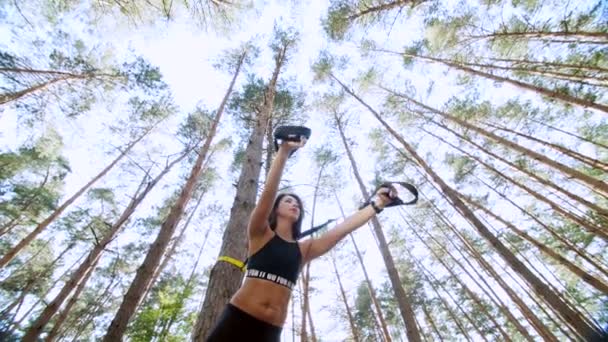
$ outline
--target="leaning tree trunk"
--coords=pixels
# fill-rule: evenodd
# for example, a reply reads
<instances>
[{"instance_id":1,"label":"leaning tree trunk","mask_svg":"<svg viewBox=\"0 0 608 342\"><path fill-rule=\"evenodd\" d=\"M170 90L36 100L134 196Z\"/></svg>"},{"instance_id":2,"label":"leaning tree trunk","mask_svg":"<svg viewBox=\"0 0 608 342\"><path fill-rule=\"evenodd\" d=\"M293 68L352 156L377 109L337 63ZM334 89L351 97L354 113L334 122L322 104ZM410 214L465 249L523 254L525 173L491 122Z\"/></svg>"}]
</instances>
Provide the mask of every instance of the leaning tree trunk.
<instances>
[{"instance_id":1,"label":"leaning tree trunk","mask_svg":"<svg viewBox=\"0 0 608 342\"><path fill-rule=\"evenodd\" d=\"M169 242L172 237L190 199L201 174L203 164L209 153L212 141L215 136L222 114L233 89L246 55L244 52L240 57L234 74L228 89L217 110L205 142L198 152L198 156L187 180L169 214L162 224L158 234L141 265L138 269L134 279L129 288L118 311L108 328L103 340L107 342L120 341L134 312L140 301L144 291L158 266Z\"/></svg>"},{"instance_id":2,"label":"leaning tree trunk","mask_svg":"<svg viewBox=\"0 0 608 342\"><path fill-rule=\"evenodd\" d=\"M486 122L484 124L496 129L517 135L524 138L541 144L549 147L563 154L587 165L590 167L600 169L605 172L608 172L608 163L599 160L588 156L560 145L547 141L538 138L527 134L523 133L498 125Z\"/></svg>"},{"instance_id":3,"label":"leaning tree trunk","mask_svg":"<svg viewBox=\"0 0 608 342\"><path fill-rule=\"evenodd\" d=\"M579 277L588 284L608 296L608 285L603 282L599 279L563 257L552 249L515 226L514 224L497 215L481 204L467 197L468 196L461 196L464 200L473 206L481 210L491 217L500 222L516 234L536 247L550 257Z\"/></svg>"},{"instance_id":4,"label":"leaning tree trunk","mask_svg":"<svg viewBox=\"0 0 608 342\"><path fill-rule=\"evenodd\" d=\"M370 296L376 312L376 315L374 315L374 321L376 325L381 325L377 328L381 328L383 333L384 339L387 342L391 342L391 336L389 332L388 327L379 303L375 290L371 281L368 274L362 255L359 249L353 234L349 234L357 256L359 263L361 266ZM345 214L339 199L336 192L334 190L334 196L343 218L346 218Z\"/></svg>"},{"instance_id":5,"label":"leaning tree trunk","mask_svg":"<svg viewBox=\"0 0 608 342\"><path fill-rule=\"evenodd\" d=\"M496 168L470 153L460 148L440 137L420 127L420 129L455 149L466 155L497 175L502 178L508 181L512 184L525 191L533 197L540 201L545 203L551 207L555 211L567 219L578 224L587 231L607 241L608 241L608 232L603 231L601 227L595 225L595 224L576 215L563 208L558 204L527 186L517 181L513 178L496 169ZM447 130L452 131L440 124L437 124ZM470 142L468 139L464 138L465 140Z\"/></svg>"},{"instance_id":6,"label":"leaning tree trunk","mask_svg":"<svg viewBox=\"0 0 608 342\"><path fill-rule=\"evenodd\" d=\"M28 245L57 218L75 201L88 189L95 183L109 172L127 153L151 131L149 128L147 131L134 141L129 144L126 149L119 154L113 161L69 198L57 208L32 231L15 246L4 255L0 260L0 268L2 268L8 264L14 257Z\"/></svg>"},{"instance_id":7,"label":"leaning tree trunk","mask_svg":"<svg viewBox=\"0 0 608 342\"><path fill-rule=\"evenodd\" d=\"M380 249L393 289L396 298L399 305L400 312L405 324L408 341L413 342L421 342L421 337L415 319L415 315L412 302L403 287L386 239L379 221L376 217L372 217L372 225L379 244ZM369 196L361 176L358 171L357 165L353 155L347 142L343 128L343 124L337 116L335 116L336 124L344 146L351 164L354 174L364 198L368 198Z\"/></svg>"},{"instance_id":8,"label":"leaning tree trunk","mask_svg":"<svg viewBox=\"0 0 608 342\"><path fill-rule=\"evenodd\" d=\"M487 282L486 277L479 272L478 267L476 267L470 262L470 258L464 255L462 251L452 240L448 240L454 247L462 257L466 264L472 269L476 276L473 276L465 266L440 242L436 240L434 236L427 231L425 232L443 252L450 256L454 261L468 276L478 287L486 292L487 295L505 316L508 320L525 339L530 342L534 341L532 337L521 323L519 319L514 316L507 307L500 296L497 295L493 287ZM450 225L447 219L434 203L429 202L433 211L446 226ZM444 235L448 236L444 231Z\"/></svg>"},{"instance_id":9,"label":"leaning tree trunk","mask_svg":"<svg viewBox=\"0 0 608 342\"><path fill-rule=\"evenodd\" d=\"M315 332L314 322L313 322L311 309L310 302L308 295L310 294L310 263L308 263L307 268L305 280L306 291L305 289L306 295L305 299L306 305L306 316L308 317L308 321L310 325L310 334L312 342L317 342L316 331Z\"/></svg>"},{"instance_id":10,"label":"leaning tree trunk","mask_svg":"<svg viewBox=\"0 0 608 342\"><path fill-rule=\"evenodd\" d=\"M412 231L415 235L431 253L439 263L441 263L448 272L458 283L465 291L467 294L475 303L494 325L494 329L497 329L501 334L504 341L511 341L510 337L507 334L501 327L501 326L487 310L486 306L482 302L480 298L465 284L447 264L423 238L417 231L417 229L412 229ZM420 222L415 222L416 225L421 226Z\"/></svg>"},{"instance_id":11,"label":"leaning tree trunk","mask_svg":"<svg viewBox=\"0 0 608 342\"><path fill-rule=\"evenodd\" d=\"M576 105L585 108L591 108L608 114L608 105L602 104L561 93L557 91L548 89L542 87L505 77L499 76L465 66L455 61L408 53L395 53L398 54L403 56L441 64L481 77L495 81L507 83L519 88L534 92L542 96L545 96L562 102L568 104ZM375 51L382 52L394 53L393 51L379 50Z\"/></svg>"},{"instance_id":12,"label":"leaning tree trunk","mask_svg":"<svg viewBox=\"0 0 608 342\"><path fill-rule=\"evenodd\" d=\"M132 199L116 222L111 226L106 234L101 241L95 245L86 258L70 276L70 278L55 297L45 308L28 330L23 338L23 342L32 342L36 341L46 325L52 317L59 309L63 302L74 289L91 267L98 260L108 244L112 242L124 225L147 195L170 169L187 155L187 151L184 154L170 163L152 181L147 181L149 176L146 174ZM141 189L144 184L146 184L144 190Z\"/></svg>"},{"instance_id":13,"label":"leaning tree trunk","mask_svg":"<svg viewBox=\"0 0 608 342\"><path fill-rule=\"evenodd\" d=\"M524 147L481 128L471 124L468 122L457 117L424 104L404 94L398 93L384 87L380 88L395 95L401 97L414 104L431 112L436 114L486 137L523 154L547 165L587 185L590 189L594 189L608 198L608 184L592 177L568 166L553 160L542 154Z\"/></svg>"},{"instance_id":14,"label":"leaning tree trunk","mask_svg":"<svg viewBox=\"0 0 608 342\"><path fill-rule=\"evenodd\" d=\"M263 151L263 143L270 115L273 111L276 86L281 69L285 61L288 46L284 46L275 61L275 67L269 84L264 95L264 100L248 142L245 152L245 159L237 185L237 190L226 229L223 236L219 256L229 256L238 260L244 260L247 252L246 224L254 207L258 188L258 181L261 171L261 163ZM238 268L225 262L217 261L211 270L202 308L198 315L192 338L194 342L203 342L219 317L224 307L231 297L238 290L244 273Z\"/></svg>"},{"instance_id":15,"label":"leaning tree trunk","mask_svg":"<svg viewBox=\"0 0 608 342\"><path fill-rule=\"evenodd\" d=\"M425 0L418 1L412 0L395 0L388 2L380 3L379 5L371 6L367 6L360 11L354 13L345 18L347 20L352 22L367 15L370 15L389 10L403 7L409 4L413 7L414 6L425 1Z\"/></svg>"},{"instance_id":16,"label":"leaning tree trunk","mask_svg":"<svg viewBox=\"0 0 608 342\"><path fill-rule=\"evenodd\" d=\"M59 314L53 326L50 331L45 338L45 342L50 342L54 341L58 334L65 320L68 316L71 309L78 299L83 290L84 290L89 279L92 275L100 259L97 259L95 263L90 267L88 271L75 290L72 296L63 309Z\"/></svg>"},{"instance_id":17,"label":"leaning tree trunk","mask_svg":"<svg viewBox=\"0 0 608 342\"><path fill-rule=\"evenodd\" d=\"M594 203L583 198L552 182L541 177L534 172L525 169L491 151L467 137L459 133L445 125L437 122L431 119L433 123L456 136L460 139L466 141L475 147L475 148L513 168L523 173L541 184L561 193L595 211L599 214L606 216L608 216L608 209L601 207ZM432 135L438 139L444 141L443 139L428 131L423 128L420 129L430 135Z\"/></svg>"},{"instance_id":18,"label":"leaning tree trunk","mask_svg":"<svg viewBox=\"0 0 608 342\"><path fill-rule=\"evenodd\" d=\"M590 325L574 311L553 291L545 284L520 261L475 215L470 208L468 208L460 198L455 190L448 185L418 154L412 146L404 140L402 136L398 133L370 106L332 74L331 77L339 83L346 92L367 108L370 112L391 135L399 141L404 148L411 156L418 163L440 188L450 201L453 206L494 248L509 265L526 280L532 289L552 307L558 312L563 319L567 322L582 336L590 339L599 338L603 335L594 326Z\"/></svg>"},{"instance_id":19,"label":"leaning tree trunk","mask_svg":"<svg viewBox=\"0 0 608 342\"><path fill-rule=\"evenodd\" d=\"M178 248L182 241L186 231L191 221L198 209L206 192L207 191L202 191L197 200L196 203L187 218L177 237L176 237L171 245L165 254L162 261L155 271L145 290L140 302L144 303L148 295L154 284L160 275L164 270L172 258L177 248ZM202 168L202 174L206 171L208 163L211 157L211 154Z\"/></svg>"},{"instance_id":20,"label":"leaning tree trunk","mask_svg":"<svg viewBox=\"0 0 608 342\"><path fill-rule=\"evenodd\" d=\"M332 254L331 259L333 268L338 284L340 292L341 298L344 304L346 312L354 342L359 342L360 340L359 333L355 323L354 317L350 308L347 298L346 293L343 286L339 272L336 265L335 259Z\"/></svg>"}]
</instances>

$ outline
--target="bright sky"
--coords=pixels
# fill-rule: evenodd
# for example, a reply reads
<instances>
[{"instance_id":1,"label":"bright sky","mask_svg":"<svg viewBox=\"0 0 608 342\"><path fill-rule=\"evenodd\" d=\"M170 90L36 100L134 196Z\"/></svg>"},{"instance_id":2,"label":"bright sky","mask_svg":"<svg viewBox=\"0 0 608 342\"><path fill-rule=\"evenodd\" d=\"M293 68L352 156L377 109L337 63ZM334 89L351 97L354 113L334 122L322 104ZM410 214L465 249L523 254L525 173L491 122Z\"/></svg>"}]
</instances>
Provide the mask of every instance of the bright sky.
<instances>
[{"instance_id":1,"label":"bright sky","mask_svg":"<svg viewBox=\"0 0 608 342\"><path fill-rule=\"evenodd\" d=\"M353 43L335 47L326 41L319 19L327 12L327 2L320 0L286 2L277 0L265 2L259 14L253 14L243 22L244 30L231 34L228 39L193 28L186 20L157 25L149 28L115 27L111 20L100 23L93 34L96 44L112 43L115 56L124 55L131 50L146 57L152 64L158 66L170 86L181 114L171 120L148 144L165 153L175 152L179 145L170 137L186 113L199 104L209 109L216 109L228 85L230 76L214 69L211 63L221 51L257 36L258 46L266 46L275 22L292 25L302 33L298 50L282 74L282 78L294 77L307 93L307 101L310 105L326 87L312 84L311 65L321 49L330 48L333 52L350 55L351 61L343 78L349 80L368 65L359 56ZM121 113L109 112L104 108L96 108L91 114L71 121L60 120L48 122L45 129L54 128L64 136L65 154L69 159L73 171L66 179L65 194L71 194L114 157L115 153L109 153L107 130L102 125ZM328 260L314 261L312 272L315 278L312 285L317 290L311 298L316 332L326 341L343 340L348 328L345 321L334 318L326 305L336 303L337 289ZM420 97L431 81L435 81L434 90L426 103L441 103L455 92L452 75L446 76L444 69L421 64L408 71L402 71L398 58L380 57L380 72L385 79L399 86L406 77L419 89ZM310 108L308 125L314 132L308 145L289 166L285 176L295 183L312 183L310 159L313 150L331 140L321 115ZM387 49L398 50L423 34L419 16L404 22L398 20L389 37L384 29L366 31L365 36L385 45ZM376 286L385 281L385 270L369 228L363 227L355 235L365 253L366 263ZM13 147L28 138L28 133L17 129L12 110L0 114L0 148ZM374 166L365 128L349 132L359 143L355 154L366 181L372 181ZM145 216L176 186L177 172L173 172L150 196L138 216ZM340 195L347 211L353 211L360 194L347 164L343 163L344 174L348 174L347 185ZM224 171L222 181L207 201L220 203L228 211L234 194L225 190L234 179ZM184 248L192 253L200 243L202 233L208 224L217 230L221 228L222 220L217 218L190 231ZM363 277L358 268L343 269L343 280L352 300L355 294L354 290ZM254 68L257 75L266 79L270 77L272 62L269 50L265 49L258 59ZM329 201L319 204L315 224L339 216L338 207ZM205 268L212 264L217 256L221 235L212 235L202 261ZM501 90L482 95L498 103L511 98L515 93L510 86L503 86ZM360 118L359 127L377 127L375 120L360 107L352 107L352 112ZM0 47L16 44L6 24L0 24ZM300 186L296 191L303 196L309 212L312 204L312 189ZM115 186L125 181L116 173L96 186ZM72 18L59 25L78 32L82 24ZM226 153L219 158L222 170L231 163L232 154ZM443 152L425 155L437 164L443 159ZM285 324L284 337L287 342L291 340L291 321ZM126 234L120 237L125 241L144 238L139 236ZM366 98L371 104L380 104L372 92ZM222 138L235 129L227 124L221 134ZM422 147L424 152L432 152L434 147ZM309 214L303 226L310 227ZM139 176L128 178L130 182L136 181ZM448 170L441 170L448 179ZM183 265L191 266L191 261L186 261ZM335 147L342 154L342 146ZM246 78L242 74L239 84Z\"/></svg>"}]
</instances>

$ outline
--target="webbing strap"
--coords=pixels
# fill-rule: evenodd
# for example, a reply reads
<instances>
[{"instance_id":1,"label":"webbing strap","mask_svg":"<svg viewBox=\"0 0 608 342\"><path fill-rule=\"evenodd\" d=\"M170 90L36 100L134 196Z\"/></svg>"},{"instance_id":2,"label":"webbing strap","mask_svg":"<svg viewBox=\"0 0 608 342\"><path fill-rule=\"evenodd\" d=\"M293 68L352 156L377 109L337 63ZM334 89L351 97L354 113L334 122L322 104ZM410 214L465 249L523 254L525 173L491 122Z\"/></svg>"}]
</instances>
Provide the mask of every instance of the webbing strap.
<instances>
[{"instance_id":1,"label":"webbing strap","mask_svg":"<svg viewBox=\"0 0 608 342\"><path fill-rule=\"evenodd\" d=\"M218 261L223 261L231 264L235 266L244 272L246 267L246 264L243 262L234 258L227 256L220 256L218 259Z\"/></svg>"}]
</instances>

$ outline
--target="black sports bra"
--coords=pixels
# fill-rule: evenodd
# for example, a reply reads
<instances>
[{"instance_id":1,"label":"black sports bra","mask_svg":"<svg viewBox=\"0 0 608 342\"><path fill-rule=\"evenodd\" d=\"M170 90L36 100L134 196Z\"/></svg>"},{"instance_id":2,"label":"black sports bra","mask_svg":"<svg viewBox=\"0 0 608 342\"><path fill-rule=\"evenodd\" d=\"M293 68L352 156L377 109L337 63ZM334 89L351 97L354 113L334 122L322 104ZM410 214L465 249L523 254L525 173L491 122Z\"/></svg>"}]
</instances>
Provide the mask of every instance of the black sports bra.
<instances>
[{"instance_id":1,"label":"black sports bra","mask_svg":"<svg viewBox=\"0 0 608 342\"><path fill-rule=\"evenodd\" d=\"M297 280L300 269L301 260L302 258L298 242L289 242L282 239L275 233L273 237L258 251L248 259L247 266L246 277L258 278L274 282L292 289Z\"/></svg>"}]
</instances>

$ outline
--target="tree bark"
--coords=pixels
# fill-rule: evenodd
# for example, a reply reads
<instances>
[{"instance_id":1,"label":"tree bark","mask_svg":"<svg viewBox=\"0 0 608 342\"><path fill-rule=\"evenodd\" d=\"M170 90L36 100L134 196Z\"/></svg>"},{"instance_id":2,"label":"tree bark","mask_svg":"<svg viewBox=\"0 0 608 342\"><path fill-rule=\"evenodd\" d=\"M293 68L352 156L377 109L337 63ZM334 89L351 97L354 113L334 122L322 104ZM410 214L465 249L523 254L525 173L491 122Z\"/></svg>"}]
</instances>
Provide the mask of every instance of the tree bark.
<instances>
[{"instance_id":1,"label":"tree bark","mask_svg":"<svg viewBox=\"0 0 608 342\"><path fill-rule=\"evenodd\" d=\"M520 167L514 163L488 150L481 145L476 143L469 138L451 129L447 125L440 124L431 119L432 122L463 140L469 143L486 154L493 157L528 176L543 185L551 188L564 194L570 198L586 206L590 209L595 211L599 214L606 216L608 216L608 209L600 207L596 204L585 199L569 191L562 187L539 176L535 173ZM423 129L428 134L435 136L436 138L438 137Z\"/></svg>"},{"instance_id":2,"label":"tree bark","mask_svg":"<svg viewBox=\"0 0 608 342\"><path fill-rule=\"evenodd\" d=\"M71 275L69 280L65 283L63 287L53 300L48 304L23 337L23 342L35 342L51 318L59 309L63 302L86 274L92 265L98 260L108 244L111 243L138 206L159 181L169 172L171 168L186 156L187 151L178 158L166 166L164 170L152 180L146 183L149 175L145 175L136 193L121 215L111 227L102 240L94 245L94 247L89 253L87 257ZM142 191L145 182L146 184Z\"/></svg>"},{"instance_id":3,"label":"tree bark","mask_svg":"<svg viewBox=\"0 0 608 342\"><path fill-rule=\"evenodd\" d=\"M129 151L149 133L151 129L149 129L137 139L129 144L126 149L119 154L114 160L93 178L57 208L31 232L25 237L15 246L4 255L0 260L0 268L4 267L20 252L28 245L57 218L75 201L88 189L95 183L109 172Z\"/></svg>"},{"instance_id":4,"label":"tree bark","mask_svg":"<svg viewBox=\"0 0 608 342\"><path fill-rule=\"evenodd\" d=\"M578 331L580 335L589 338L600 338L602 333L594 327L590 325L563 302L558 295L551 290L547 285L542 282L494 235L490 231L474 214L464 203L453 189L435 173L432 169L417 153L412 146L405 141L402 136L383 120L379 113L366 103L332 74L331 77L339 83L346 92L367 108L388 132L399 141L404 148L417 162L442 190L456 210L487 240L508 264L525 279L533 290L548 303L572 326ZM555 338L552 334L547 336L554 340Z\"/></svg>"},{"instance_id":5,"label":"tree bark","mask_svg":"<svg viewBox=\"0 0 608 342\"><path fill-rule=\"evenodd\" d=\"M374 6L368 7L347 17L346 19L351 22L361 17L374 13L378 13L384 11L390 10L398 7L402 7L411 3L412 7L426 0L394 0L396 1L389 2Z\"/></svg>"},{"instance_id":6,"label":"tree bark","mask_svg":"<svg viewBox=\"0 0 608 342\"><path fill-rule=\"evenodd\" d=\"M436 240L434 236L427 231L422 229L435 243L439 248L452 258L456 264L460 267L477 286L482 289L505 316L508 320L525 339L530 342L534 341L527 331L520 322L510 311L502 300L501 297L496 294L493 287L486 281L486 277L479 272L478 267L473 266L468 257L464 255L461 249L448 237L448 240L459 253L468 266L473 270L477 277L474 277L469 271L443 244ZM436 206L433 202L429 201L430 204L433 211L442 222L447 226L451 226L447 219L443 214ZM486 287L482 286L477 279L479 279ZM448 235L442 230L446 237ZM454 230L455 230L455 227L450 227ZM474 258L476 256L470 255Z\"/></svg>"},{"instance_id":7,"label":"tree bark","mask_svg":"<svg viewBox=\"0 0 608 342\"><path fill-rule=\"evenodd\" d=\"M540 153L531 150L483 129L471 124L466 121L439 110L426 105L404 94L398 93L381 86L382 89L395 95L403 98L418 106L436 114L486 137L536 160L554 168L555 169L576 179L587 185L591 189L595 189L608 198L608 184L600 180L594 178L568 166L553 160Z\"/></svg>"},{"instance_id":8,"label":"tree bark","mask_svg":"<svg viewBox=\"0 0 608 342\"><path fill-rule=\"evenodd\" d=\"M421 337L414 317L415 315L411 299L405 291L401 283L400 277L397 270L381 226L376 216L371 219L373 229L379 244L380 251L384 261L395 296L399 305L400 314L403 319L405 324L408 341L413 342L421 342ZM368 198L369 196L362 178L358 170L356 162L348 144L345 136L343 124L335 114L335 121L352 168L354 174L362 194L364 198Z\"/></svg>"},{"instance_id":9,"label":"tree bark","mask_svg":"<svg viewBox=\"0 0 608 342\"><path fill-rule=\"evenodd\" d=\"M573 137L577 139L591 144L601 148L608 149L608 145L603 144L586 138L565 130L559 128L544 122L536 120L530 118L530 120L543 126L552 129L569 136Z\"/></svg>"},{"instance_id":10,"label":"tree bark","mask_svg":"<svg viewBox=\"0 0 608 342\"><path fill-rule=\"evenodd\" d=\"M382 330L384 338L386 342L391 342L392 340L391 336L389 332L388 327L379 303L375 290L371 281L368 274L362 255L359 249L353 234L349 234L352 242L360 265L362 269L369 293L376 312L377 317L378 318L374 320L377 325L379 320L379 326ZM334 195L342 216L344 219L346 216L336 192L334 190Z\"/></svg>"},{"instance_id":11,"label":"tree bark","mask_svg":"<svg viewBox=\"0 0 608 342\"><path fill-rule=\"evenodd\" d=\"M237 190L226 229L223 236L219 256L229 256L242 261L246 258L247 248L246 224L255 205L259 179L261 171L262 149L269 118L273 110L276 86L281 69L285 61L288 46L283 46L275 61L275 67L264 97L261 112L257 113L257 118L245 151L245 160L243 164L237 185ZM198 315L197 321L193 331L192 338L194 342L203 342L215 324L227 302L238 289L242 281L243 273L239 268L225 262L217 261L211 270L209 281L202 307Z\"/></svg>"},{"instance_id":12,"label":"tree bark","mask_svg":"<svg viewBox=\"0 0 608 342\"><path fill-rule=\"evenodd\" d=\"M74 292L70 299L66 304L63 310L59 314L52 328L45 338L45 342L50 342L54 341L58 334L61 327L68 315L70 311L73 306L77 301L81 293L84 289L89 279L92 275L100 259L97 259L95 263L90 267L86 274L80 282Z\"/></svg>"},{"instance_id":13,"label":"tree bark","mask_svg":"<svg viewBox=\"0 0 608 342\"><path fill-rule=\"evenodd\" d=\"M308 284L307 279L309 276L310 263L306 264L306 269L301 279L302 307L301 328L300 337L302 342L308 342L307 315L309 311L308 288Z\"/></svg>"},{"instance_id":14,"label":"tree bark","mask_svg":"<svg viewBox=\"0 0 608 342\"><path fill-rule=\"evenodd\" d=\"M608 241L608 234L599 227L592 223L562 208L561 206L525 185L508 176L477 157L448 142L444 139L436 135L421 128L422 130L431 135L455 149L463 153L499 176L504 179L509 181L514 185L522 189L538 200L545 203L564 217L579 225L589 232L607 241ZM446 129L448 129L442 125L440 126Z\"/></svg>"},{"instance_id":15,"label":"tree bark","mask_svg":"<svg viewBox=\"0 0 608 342\"><path fill-rule=\"evenodd\" d=\"M450 291L445 288L432 273L427 271L423 264L415 258L408 248L406 247L406 252L413 261L417 264L420 269L423 276L431 286L439 298L442 298L437 287L440 287L448 296L465 318L471 325L481 337L484 341L489 342L485 336L474 321L467 312L463 309L458 300L453 297ZM456 315L452 312L452 316L456 324L458 321ZM452 311L446 300L444 303L446 307L449 311ZM412 228L416 228L411 226L407 220L403 220ZM469 334L463 332L467 338ZM440 286L436 286L437 282Z\"/></svg>"},{"instance_id":16,"label":"tree bark","mask_svg":"<svg viewBox=\"0 0 608 342\"><path fill-rule=\"evenodd\" d=\"M438 63L481 77L493 80L494 81L507 83L515 86L519 88L534 92L540 95L548 97L562 102L568 104L576 105L585 108L591 108L608 114L608 105L602 104L572 96L524 82L496 75L467 67L458 62L454 61L408 53L397 53L403 56L409 57L431 62ZM395 52L377 49L374 51L391 53L395 54Z\"/></svg>"},{"instance_id":17,"label":"tree bark","mask_svg":"<svg viewBox=\"0 0 608 342\"><path fill-rule=\"evenodd\" d=\"M347 297L340 276L339 272L336 265L335 259L332 254L331 260L333 268L338 284L340 292L341 298L344 304L352 335L355 342L359 342L360 340L359 334L355 322L352 312L348 303Z\"/></svg>"},{"instance_id":18,"label":"tree bark","mask_svg":"<svg viewBox=\"0 0 608 342\"><path fill-rule=\"evenodd\" d=\"M513 65L534 65L548 67L564 68L568 69L581 70L587 70L599 72L603 72L608 73L608 68L604 68L600 67L581 64L573 64L554 62L546 61L526 60L512 59L504 58L484 57L485 59L493 61L500 62L513 63Z\"/></svg>"},{"instance_id":19,"label":"tree bark","mask_svg":"<svg viewBox=\"0 0 608 342\"><path fill-rule=\"evenodd\" d=\"M528 211L516 203L505 195L501 193L492 186L481 179L476 177L480 182L504 199L527 216L529 217L542 227L553 237L557 240L561 242L569 250L573 252L588 263L593 266L599 271L603 274L608 277L608 271L603 267L598 262L594 260L572 242L566 239L559 234L553 229Z\"/></svg>"},{"instance_id":20,"label":"tree bark","mask_svg":"<svg viewBox=\"0 0 608 342\"><path fill-rule=\"evenodd\" d=\"M431 327L433 331L438 338L440 342L443 342L444 340L439 331L432 317L432 313L429 310L427 306L424 302L425 301L421 301L421 306L424 313L426 319L428 323Z\"/></svg>"},{"instance_id":21,"label":"tree bark","mask_svg":"<svg viewBox=\"0 0 608 342\"><path fill-rule=\"evenodd\" d=\"M158 268L154 272L152 278L148 284L140 301L142 304L146 299L151 289L161 273L162 273L172 258L176 250L182 242L184 235L194 215L198 210L206 191L202 191L197 201L185 222L178 235L164 255L163 259ZM207 166L210 159L211 155L210 156L205 163L202 168L201 175L207 170Z\"/></svg>"},{"instance_id":22,"label":"tree bark","mask_svg":"<svg viewBox=\"0 0 608 342\"><path fill-rule=\"evenodd\" d=\"M591 167L600 169L608 173L608 163L603 162L585 155L578 152L559 145L554 143L549 142L511 129L497 125L489 123L484 123L493 128L517 135L518 136L523 137L527 139L541 144L549 147Z\"/></svg>"},{"instance_id":23,"label":"tree bark","mask_svg":"<svg viewBox=\"0 0 608 342\"><path fill-rule=\"evenodd\" d=\"M438 256L434 249L429 245L417 231L416 229L412 229L412 231L416 236L425 246L431 253L435 258L440 263L465 291L467 294L482 311L488 318L493 324L495 329L499 331L505 341L511 341L510 337L507 334L501 327L501 326L487 310L487 309L478 296L460 279L449 265L444 261L442 257ZM417 221L417 225L421 225L421 223ZM407 220L405 222L409 224Z\"/></svg>"},{"instance_id":24,"label":"tree bark","mask_svg":"<svg viewBox=\"0 0 608 342\"><path fill-rule=\"evenodd\" d=\"M608 285L563 257L545 245L503 218L495 214L489 209L477 202L461 194L460 197L473 206L481 210L507 227L516 234L536 247L544 253L579 277L588 284L604 294L608 294Z\"/></svg>"},{"instance_id":25,"label":"tree bark","mask_svg":"<svg viewBox=\"0 0 608 342\"><path fill-rule=\"evenodd\" d=\"M126 330L127 326L141 299L143 292L150 281L154 272L158 266L169 242L172 237L190 199L201 174L203 164L209 153L212 141L215 136L222 115L246 56L245 52L240 55L236 69L228 89L216 112L214 119L204 143L200 149L195 163L190 172L189 176L169 214L163 223L155 240L149 250L143 262L138 269L134 279L129 288L118 311L108 328L103 340L105 342L112 342L121 340Z\"/></svg>"},{"instance_id":26,"label":"tree bark","mask_svg":"<svg viewBox=\"0 0 608 342\"><path fill-rule=\"evenodd\" d=\"M480 35L474 35L468 36L468 38L477 39L485 39L489 38L491 39L502 38L519 37L533 39L541 39L547 37L563 37L582 38L586 38L601 39L608 40L608 33L602 32L578 31L572 31L574 32L566 31L530 31L528 32L494 32L490 34Z\"/></svg>"}]
</instances>

